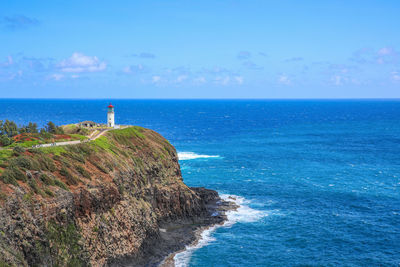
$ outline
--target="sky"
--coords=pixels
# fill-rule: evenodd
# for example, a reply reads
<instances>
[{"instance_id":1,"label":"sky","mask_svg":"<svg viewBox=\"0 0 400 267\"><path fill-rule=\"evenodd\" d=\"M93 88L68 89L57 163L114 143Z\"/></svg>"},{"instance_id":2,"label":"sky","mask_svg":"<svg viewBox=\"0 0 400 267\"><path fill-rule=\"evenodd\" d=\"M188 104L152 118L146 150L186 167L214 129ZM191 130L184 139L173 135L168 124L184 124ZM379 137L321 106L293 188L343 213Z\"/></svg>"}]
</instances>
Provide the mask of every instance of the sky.
<instances>
[{"instance_id":1,"label":"sky","mask_svg":"<svg viewBox=\"0 0 400 267\"><path fill-rule=\"evenodd\" d=\"M202 98L400 98L400 1L371 0L367 1L348 0L314 1L203 0L89 1L74 0L64 1L24 1L2 0L0 4L0 98Z\"/></svg>"}]
</instances>

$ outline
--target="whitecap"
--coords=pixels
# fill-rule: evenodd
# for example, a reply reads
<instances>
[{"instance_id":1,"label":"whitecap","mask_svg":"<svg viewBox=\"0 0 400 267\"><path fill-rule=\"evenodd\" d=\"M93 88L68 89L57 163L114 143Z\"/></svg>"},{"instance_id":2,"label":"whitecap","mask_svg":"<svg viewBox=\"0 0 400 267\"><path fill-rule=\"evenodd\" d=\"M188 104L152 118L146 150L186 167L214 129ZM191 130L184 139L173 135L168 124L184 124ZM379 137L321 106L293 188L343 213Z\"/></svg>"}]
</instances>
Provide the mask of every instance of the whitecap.
<instances>
[{"instance_id":1,"label":"whitecap","mask_svg":"<svg viewBox=\"0 0 400 267\"><path fill-rule=\"evenodd\" d=\"M187 246L184 251L177 253L174 257L175 267L184 267L188 266L192 254L196 250L216 240L212 235L212 234L217 228L222 227L230 227L238 222L245 223L250 223L255 222L259 220L264 217L268 216L268 212L253 209L247 205L251 202L240 196L224 194L220 194L221 199L233 202L240 207L235 210L229 211L226 213L227 217L227 221L222 225L216 225L211 227L207 229L202 232L199 240L196 244Z\"/></svg>"},{"instance_id":2,"label":"whitecap","mask_svg":"<svg viewBox=\"0 0 400 267\"><path fill-rule=\"evenodd\" d=\"M228 211L226 214L228 219L223 226L231 226L237 222L246 223L250 223L255 222L269 215L267 211L263 211L254 209L247 205L251 202L240 196L232 195L221 194L220 196L223 200L228 201L232 201L240 207L236 210Z\"/></svg>"},{"instance_id":3,"label":"whitecap","mask_svg":"<svg viewBox=\"0 0 400 267\"><path fill-rule=\"evenodd\" d=\"M178 152L178 156L179 160L189 160L203 158L220 158L220 156L218 155L207 155L197 154L193 152Z\"/></svg>"}]
</instances>

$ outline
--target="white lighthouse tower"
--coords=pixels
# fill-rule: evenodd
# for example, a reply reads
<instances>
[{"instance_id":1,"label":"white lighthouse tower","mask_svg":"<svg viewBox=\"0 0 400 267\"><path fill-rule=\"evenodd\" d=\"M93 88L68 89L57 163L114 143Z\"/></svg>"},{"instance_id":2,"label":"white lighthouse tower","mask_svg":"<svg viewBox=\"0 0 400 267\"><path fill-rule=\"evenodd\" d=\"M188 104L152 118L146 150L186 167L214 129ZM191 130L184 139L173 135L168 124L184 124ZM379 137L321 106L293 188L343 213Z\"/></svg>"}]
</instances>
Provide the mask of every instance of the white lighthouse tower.
<instances>
[{"instance_id":1,"label":"white lighthouse tower","mask_svg":"<svg viewBox=\"0 0 400 267\"><path fill-rule=\"evenodd\" d=\"M107 127L113 127L113 129L115 125L114 114L114 106L110 103L108 107L107 118Z\"/></svg>"}]
</instances>

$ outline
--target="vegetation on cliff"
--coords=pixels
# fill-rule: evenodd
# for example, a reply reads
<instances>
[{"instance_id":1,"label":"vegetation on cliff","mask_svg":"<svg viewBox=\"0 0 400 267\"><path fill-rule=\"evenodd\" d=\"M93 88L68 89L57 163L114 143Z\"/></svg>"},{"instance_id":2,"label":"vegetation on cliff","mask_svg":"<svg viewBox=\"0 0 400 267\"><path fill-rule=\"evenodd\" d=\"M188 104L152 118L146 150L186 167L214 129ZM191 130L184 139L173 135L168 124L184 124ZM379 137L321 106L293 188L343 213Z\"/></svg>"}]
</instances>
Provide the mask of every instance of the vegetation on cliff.
<instances>
[{"instance_id":1,"label":"vegetation on cliff","mask_svg":"<svg viewBox=\"0 0 400 267\"><path fill-rule=\"evenodd\" d=\"M143 259L150 244L159 238L158 223L180 218L193 218L206 210L199 196L182 182L176 151L168 141L153 131L139 127L129 127L124 129L113 130L93 141L74 145L39 148L0 150L0 238L0 261L12 265L39 265L62 266L103 265L116 259L129 256L138 260Z\"/></svg>"}]
</instances>

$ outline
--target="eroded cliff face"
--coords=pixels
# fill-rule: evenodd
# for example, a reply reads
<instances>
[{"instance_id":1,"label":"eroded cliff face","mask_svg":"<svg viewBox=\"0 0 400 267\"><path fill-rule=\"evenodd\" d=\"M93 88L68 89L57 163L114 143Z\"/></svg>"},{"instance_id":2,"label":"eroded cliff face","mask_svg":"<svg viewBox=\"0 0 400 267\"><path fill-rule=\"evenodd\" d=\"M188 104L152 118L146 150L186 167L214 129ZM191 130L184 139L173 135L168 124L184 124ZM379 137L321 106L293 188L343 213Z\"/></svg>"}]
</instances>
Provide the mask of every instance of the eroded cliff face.
<instances>
[{"instance_id":1,"label":"eroded cliff face","mask_svg":"<svg viewBox=\"0 0 400 267\"><path fill-rule=\"evenodd\" d=\"M175 227L180 224L195 226L208 223L203 219L209 217L208 204L218 199L216 192L203 189L190 189L183 183L176 151L168 141L153 131L138 127L132 127L124 129L111 131L94 141L82 144L62 147L42 148L16 152L7 162L2 164L0 212L0 264L34 266L85 266L122 265L128 262L132 265L154 264L167 253L183 245L172 242L173 236L165 236L168 231L161 227Z\"/></svg>"}]
</instances>

